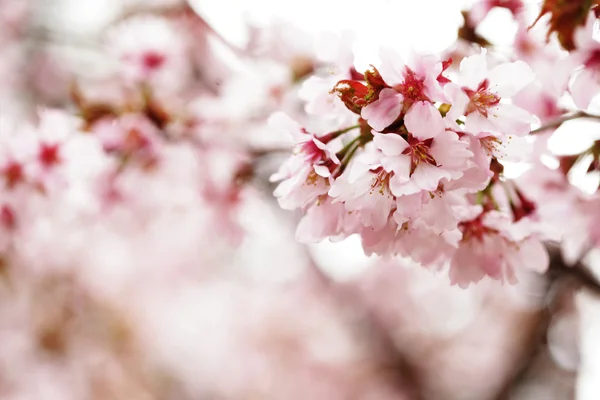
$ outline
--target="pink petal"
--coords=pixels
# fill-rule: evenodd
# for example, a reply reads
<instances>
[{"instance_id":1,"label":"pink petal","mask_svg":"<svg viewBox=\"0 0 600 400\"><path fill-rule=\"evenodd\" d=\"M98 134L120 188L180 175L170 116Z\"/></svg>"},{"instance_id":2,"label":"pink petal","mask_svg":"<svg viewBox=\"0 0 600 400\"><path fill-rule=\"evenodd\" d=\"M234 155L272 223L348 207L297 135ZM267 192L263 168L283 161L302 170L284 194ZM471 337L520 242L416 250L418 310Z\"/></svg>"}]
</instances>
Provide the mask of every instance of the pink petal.
<instances>
[{"instance_id":1,"label":"pink petal","mask_svg":"<svg viewBox=\"0 0 600 400\"><path fill-rule=\"evenodd\" d=\"M519 244L518 257L520 263L520 267L539 273L543 273L547 271L550 262L548 253L546 249L539 239L533 237L532 236Z\"/></svg>"},{"instance_id":2,"label":"pink petal","mask_svg":"<svg viewBox=\"0 0 600 400\"><path fill-rule=\"evenodd\" d=\"M326 154L335 164L339 164L340 162L335 152L326 144L322 142L318 139L316 138L312 138L313 142L316 146L318 149L323 150Z\"/></svg>"},{"instance_id":3,"label":"pink petal","mask_svg":"<svg viewBox=\"0 0 600 400\"><path fill-rule=\"evenodd\" d=\"M389 184L391 193L397 197L418 193L422 190L418 187L410 180L408 182L402 179L399 176L395 175L390 178Z\"/></svg>"},{"instance_id":4,"label":"pink petal","mask_svg":"<svg viewBox=\"0 0 600 400\"><path fill-rule=\"evenodd\" d=\"M398 134L383 134L374 132L374 138L373 140L376 147L378 149L384 154L389 157L397 156L401 154L405 149L409 147L408 142Z\"/></svg>"},{"instance_id":5,"label":"pink petal","mask_svg":"<svg viewBox=\"0 0 600 400\"><path fill-rule=\"evenodd\" d=\"M410 175L411 158L406 155L399 155L401 156L385 158L382 161L382 165L385 170L389 172L394 172L396 179L400 180L404 182L409 182Z\"/></svg>"},{"instance_id":6,"label":"pink petal","mask_svg":"<svg viewBox=\"0 0 600 400\"><path fill-rule=\"evenodd\" d=\"M397 210L396 212L398 215L396 221L400 224L404 222L408 219L411 219L417 216L423 205L422 196L420 192L415 194L402 196L398 197L396 202L397 206Z\"/></svg>"},{"instance_id":7,"label":"pink petal","mask_svg":"<svg viewBox=\"0 0 600 400\"><path fill-rule=\"evenodd\" d=\"M436 137L432 144L430 151L433 157L439 165L447 169L465 169L468 158L469 160L474 154L468 149L469 144L459 139L456 133L449 131Z\"/></svg>"},{"instance_id":8,"label":"pink petal","mask_svg":"<svg viewBox=\"0 0 600 400\"><path fill-rule=\"evenodd\" d=\"M570 87L570 92L574 101L576 106L581 109L587 109L592 100L600 91L600 73L591 69L586 68L576 75Z\"/></svg>"},{"instance_id":9,"label":"pink petal","mask_svg":"<svg viewBox=\"0 0 600 400\"><path fill-rule=\"evenodd\" d=\"M451 177L448 171L426 163L422 162L416 168L412 176L411 175L411 180L415 185L423 190L429 191L433 191L437 190L439 183L441 179L450 179Z\"/></svg>"},{"instance_id":10,"label":"pink petal","mask_svg":"<svg viewBox=\"0 0 600 400\"><path fill-rule=\"evenodd\" d=\"M588 50L598 47L598 42L594 38L594 30L595 24L597 19L593 10L588 13L585 26L576 29L574 35L574 40L576 44L577 49Z\"/></svg>"},{"instance_id":11,"label":"pink petal","mask_svg":"<svg viewBox=\"0 0 600 400\"><path fill-rule=\"evenodd\" d=\"M432 104L428 102L418 102L413 104L407 112L404 121L405 125L410 133L414 136L422 140L436 137L440 133L445 131L445 123L438 109Z\"/></svg>"},{"instance_id":12,"label":"pink petal","mask_svg":"<svg viewBox=\"0 0 600 400\"><path fill-rule=\"evenodd\" d=\"M377 131L382 131L396 120L400 115L402 108L403 96L399 93L392 89L387 88L382 90L379 96L379 99L363 108L361 114L362 118L368 121L369 125Z\"/></svg>"},{"instance_id":13,"label":"pink petal","mask_svg":"<svg viewBox=\"0 0 600 400\"><path fill-rule=\"evenodd\" d=\"M489 119L492 124L495 125L495 131L503 134L507 136L515 135L516 136L524 136L530 133L531 129L531 125L534 120L531 114L525 110L512 104L501 104L490 110Z\"/></svg>"},{"instance_id":14,"label":"pink petal","mask_svg":"<svg viewBox=\"0 0 600 400\"><path fill-rule=\"evenodd\" d=\"M455 284L462 288L467 288L470 283L478 282L483 278L485 274L479 266L478 258L476 257L474 247L479 245L475 242L469 241L465 243L462 243L452 259L449 272L450 279L452 284Z\"/></svg>"}]
</instances>

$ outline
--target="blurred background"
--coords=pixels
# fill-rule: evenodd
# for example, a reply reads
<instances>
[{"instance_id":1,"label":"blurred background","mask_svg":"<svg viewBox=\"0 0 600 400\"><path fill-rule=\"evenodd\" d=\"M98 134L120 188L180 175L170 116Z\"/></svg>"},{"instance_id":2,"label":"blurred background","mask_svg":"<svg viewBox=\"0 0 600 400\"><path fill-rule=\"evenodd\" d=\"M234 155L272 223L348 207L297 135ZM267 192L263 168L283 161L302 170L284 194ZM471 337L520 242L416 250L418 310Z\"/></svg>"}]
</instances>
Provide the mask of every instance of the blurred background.
<instances>
[{"instance_id":1,"label":"blurred background","mask_svg":"<svg viewBox=\"0 0 600 400\"><path fill-rule=\"evenodd\" d=\"M456 36L464 21L461 11L472 7L477 1L443 0L300 1L246 0L0 0L0 137L2 155L27 147L17 139L37 124L49 140L61 140L75 129L66 114L81 116L88 130L102 139L102 151L88 138L65 141L65 157L71 164L57 177L45 177L47 197L31 200L27 193L2 194L2 203L18 208L20 228L0 241L0 399L22 400L203 399L434 399L597 399L600 394L600 295L598 255L591 252L581 269L566 269L556 254L549 276L531 276L510 287L487 279L465 290L450 285L446 274L423 270L408 260L366 257L357 238L305 246L293 240L299 216L279 209L268 178L285 158L289 143L267 128L268 115L282 109L311 127L299 93L303 80L314 71L328 72L344 55L323 45L328 34L353 37L354 65L358 72L376 63L379 46L391 46L406 56L412 50L445 54L468 53ZM510 54L518 26L507 9L495 8L476 29L501 54ZM549 146L560 152L578 151L596 132L576 141L569 135L574 131L593 130L587 122L576 121L562 126ZM597 175L575 179L580 188L597 187ZM114 150L127 155L127 161L117 165L104 154ZM539 12L539 3L529 0L524 6L532 21ZM2 221L15 217L3 208ZM527 167L514 166L515 177Z\"/></svg>"}]
</instances>

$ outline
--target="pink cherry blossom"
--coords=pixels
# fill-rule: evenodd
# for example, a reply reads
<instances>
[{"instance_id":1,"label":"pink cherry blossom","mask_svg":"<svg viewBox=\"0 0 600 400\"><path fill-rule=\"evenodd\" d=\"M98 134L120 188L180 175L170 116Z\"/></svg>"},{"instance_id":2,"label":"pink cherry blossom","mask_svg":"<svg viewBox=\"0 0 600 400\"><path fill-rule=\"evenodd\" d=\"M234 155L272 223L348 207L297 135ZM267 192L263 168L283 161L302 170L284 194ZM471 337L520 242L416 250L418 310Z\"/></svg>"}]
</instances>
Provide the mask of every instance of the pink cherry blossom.
<instances>
[{"instance_id":1,"label":"pink cherry blossom","mask_svg":"<svg viewBox=\"0 0 600 400\"><path fill-rule=\"evenodd\" d=\"M302 243L314 243L319 242L328 238L332 240L342 239L354 233L359 232L363 223L358 219L362 217L363 210L356 212L348 211L349 208L347 204L339 201L335 201L333 197L322 196L316 203L309 207L299 223L296 232L296 239Z\"/></svg>"},{"instance_id":2,"label":"pink cherry blossom","mask_svg":"<svg viewBox=\"0 0 600 400\"><path fill-rule=\"evenodd\" d=\"M379 230L385 226L395 205L395 197L391 194L389 184L391 174L385 171L381 164L381 154L371 147L366 152L357 157L353 163L332 185L328 195L333 198L334 203L343 202L347 212L357 214L363 226Z\"/></svg>"},{"instance_id":3,"label":"pink cherry blossom","mask_svg":"<svg viewBox=\"0 0 600 400\"><path fill-rule=\"evenodd\" d=\"M275 114L270 119L270 124L273 128L290 135L296 143L294 153L280 168L278 172L271 176L271 181L281 181L275 191L275 195L283 208L290 209L300 208L324 194L329 190L329 179L333 171L340 162L335 153L329 146L314 135L308 133L298 124L283 114Z\"/></svg>"},{"instance_id":4,"label":"pink cherry blossom","mask_svg":"<svg viewBox=\"0 0 600 400\"><path fill-rule=\"evenodd\" d=\"M413 53L406 65L397 53L390 49L381 49L380 56L382 63L378 71L387 85L391 87L382 90L377 100L363 108L362 115L376 131L381 131L391 124L415 103L420 102L431 102L442 101L446 100L439 78L444 68L441 61L433 56L422 56Z\"/></svg>"},{"instance_id":5,"label":"pink cherry blossom","mask_svg":"<svg viewBox=\"0 0 600 400\"><path fill-rule=\"evenodd\" d=\"M466 168L466 161L473 154L467 149L468 144L460 140L454 132L444 130L444 123L441 116L435 107L422 102L414 105L406 116L405 123L409 132L408 141L398 134L383 134L375 133L375 144L385 155L382 164L386 171L394 173L390 180L391 191L397 196L416 193L421 190L430 191L436 191L442 179L447 181L462 177L462 170Z\"/></svg>"},{"instance_id":6,"label":"pink cherry blossom","mask_svg":"<svg viewBox=\"0 0 600 400\"><path fill-rule=\"evenodd\" d=\"M514 105L504 102L516 94L534 79L534 75L529 66L522 61L501 64L488 70L486 56L482 54L468 57L462 60L460 67L460 73L456 82L457 86L447 85L446 91L451 99L452 106L449 113L452 119L456 119L465 114L465 129L470 132L478 133L484 131L500 134L522 136L528 134L531 128L532 117L528 112Z\"/></svg>"},{"instance_id":7,"label":"pink cherry blossom","mask_svg":"<svg viewBox=\"0 0 600 400\"><path fill-rule=\"evenodd\" d=\"M549 264L549 256L540 240L531 229L530 222L525 218L512 226L506 215L495 211L489 211L481 214L473 219L461 222L460 227L463 234L459 247L450 264L450 277L453 283L463 287L480 280L485 276L504 282L515 283L518 275L521 271L545 272Z\"/></svg>"}]
</instances>

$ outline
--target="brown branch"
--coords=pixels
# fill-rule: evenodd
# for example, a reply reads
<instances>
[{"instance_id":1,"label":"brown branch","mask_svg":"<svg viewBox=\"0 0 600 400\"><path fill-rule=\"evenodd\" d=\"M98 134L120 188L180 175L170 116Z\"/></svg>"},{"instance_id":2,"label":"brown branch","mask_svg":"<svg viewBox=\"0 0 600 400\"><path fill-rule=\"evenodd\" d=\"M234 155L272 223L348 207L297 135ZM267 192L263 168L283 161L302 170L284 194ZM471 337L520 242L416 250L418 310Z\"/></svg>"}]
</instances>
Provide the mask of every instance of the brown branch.
<instances>
[{"instance_id":1,"label":"brown branch","mask_svg":"<svg viewBox=\"0 0 600 400\"><path fill-rule=\"evenodd\" d=\"M584 288L600 295L600 282L586 266L581 259L572 266L566 265L563 260L559 248L555 245L551 244L547 246L550 256L550 264L548 272L548 284L546 292L547 296L552 296L555 300L557 295L552 289L558 284L571 281L576 287ZM550 321L555 310L550 306L542 312L541 317L538 323L538 328L537 342L533 343L533 347L530 351L517 371L504 387L497 398L499 400L509 400L515 389L526 382L531 371L535 366L537 359L547 346L545 342Z\"/></svg>"},{"instance_id":2,"label":"brown branch","mask_svg":"<svg viewBox=\"0 0 600 400\"><path fill-rule=\"evenodd\" d=\"M600 120L600 116L590 114L583 111L580 111L573 114L563 116L542 126L541 127L531 131L530 134L538 134L550 129L555 129L561 126L565 122L572 120L585 118L586 119L591 119Z\"/></svg>"}]
</instances>

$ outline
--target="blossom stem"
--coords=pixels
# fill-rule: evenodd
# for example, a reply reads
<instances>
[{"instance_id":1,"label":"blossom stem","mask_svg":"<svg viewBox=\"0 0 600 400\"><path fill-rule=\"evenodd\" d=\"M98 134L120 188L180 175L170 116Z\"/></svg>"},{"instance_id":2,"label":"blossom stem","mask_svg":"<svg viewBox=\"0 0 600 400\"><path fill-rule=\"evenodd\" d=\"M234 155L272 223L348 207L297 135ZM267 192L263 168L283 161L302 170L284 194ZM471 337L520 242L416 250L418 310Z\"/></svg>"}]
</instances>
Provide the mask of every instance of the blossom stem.
<instances>
[{"instance_id":1,"label":"blossom stem","mask_svg":"<svg viewBox=\"0 0 600 400\"><path fill-rule=\"evenodd\" d=\"M352 147L346 156L345 156L343 161L342 162L343 164L347 164L353 156L354 154L361 145L362 144L358 143L353 147Z\"/></svg>"},{"instance_id":2,"label":"blossom stem","mask_svg":"<svg viewBox=\"0 0 600 400\"><path fill-rule=\"evenodd\" d=\"M344 159L346 159L348 155L352 156L355 151L355 148L359 146L357 146L353 149L351 148L357 144L357 143L361 138L362 137L358 136L357 137L353 139L344 146L336 155L340 158L342 159L342 164Z\"/></svg>"},{"instance_id":3,"label":"blossom stem","mask_svg":"<svg viewBox=\"0 0 600 400\"><path fill-rule=\"evenodd\" d=\"M568 121L582 118L600 120L600 116L587 113L588 112L580 111L573 114L566 115L559 118L530 132L533 135L541 133L549 129L559 128L563 123Z\"/></svg>"},{"instance_id":4,"label":"blossom stem","mask_svg":"<svg viewBox=\"0 0 600 400\"><path fill-rule=\"evenodd\" d=\"M338 135L334 137L338 137L340 135L348 132L355 129L360 128L360 124L357 124L352 126L336 131L332 132L332 134L336 135Z\"/></svg>"},{"instance_id":5,"label":"blossom stem","mask_svg":"<svg viewBox=\"0 0 600 400\"><path fill-rule=\"evenodd\" d=\"M331 132L325 135L318 138L318 139L324 143L327 143L332 140L350 131L361 127L357 124L343 129Z\"/></svg>"}]
</instances>

